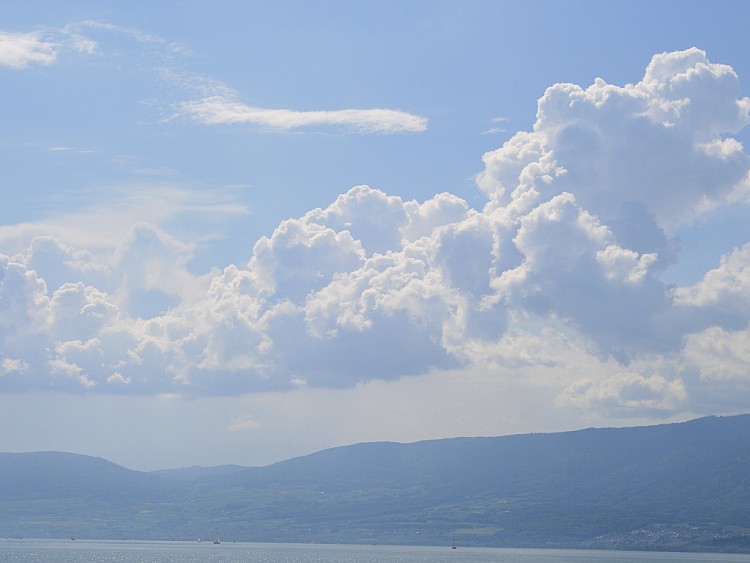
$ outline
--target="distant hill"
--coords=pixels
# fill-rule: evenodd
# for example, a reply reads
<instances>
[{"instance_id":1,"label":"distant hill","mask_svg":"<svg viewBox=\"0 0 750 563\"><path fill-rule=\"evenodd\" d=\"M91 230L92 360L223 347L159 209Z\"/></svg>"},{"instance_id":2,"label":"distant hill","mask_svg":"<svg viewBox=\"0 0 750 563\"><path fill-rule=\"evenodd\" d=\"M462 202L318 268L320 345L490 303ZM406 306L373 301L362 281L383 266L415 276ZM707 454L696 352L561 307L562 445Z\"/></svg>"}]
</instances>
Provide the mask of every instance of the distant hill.
<instances>
[{"instance_id":1,"label":"distant hill","mask_svg":"<svg viewBox=\"0 0 750 563\"><path fill-rule=\"evenodd\" d=\"M95 500L104 498L125 496L141 500L147 500L164 493L165 489L163 480L151 474L130 470L100 458L61 452L37 452L35 453L0 453L0 499L5 502L14 500L31 501L43 501L49 499L84 499Z\"/></svg>"},{"instance_id":2,"label":"distant hill","mask_svg":"<svg viewBox=\"0 0 750 563\"><path fill-rule=\"evenodd\" d=\"M194 466L183 468L178 468L152 471L151 474L161 476L172 479L189 480L193 481L213 477L233 474L247 469L247 467L238 465L221 465L217 466L206 467L202 466Z\"/></svg>"},{"instance_id":3,"label":"distant hill","mask_svg":"<svg viewBox=\"0 0 750 563\"><path fill-rule=\"evenodd\" d=\"M264 467L189 468L148 473L133 472L100 459L61 453L0 454L0 536L130 538L188 539L219 534L226 540L422 544L448 544L454 534L461 545L529 546L722 551L750 551L750 415L730 417L708 417L680 424L485 438L459 438L412 443L369 443L331 449Z\"/></svg>"}]
</instances>

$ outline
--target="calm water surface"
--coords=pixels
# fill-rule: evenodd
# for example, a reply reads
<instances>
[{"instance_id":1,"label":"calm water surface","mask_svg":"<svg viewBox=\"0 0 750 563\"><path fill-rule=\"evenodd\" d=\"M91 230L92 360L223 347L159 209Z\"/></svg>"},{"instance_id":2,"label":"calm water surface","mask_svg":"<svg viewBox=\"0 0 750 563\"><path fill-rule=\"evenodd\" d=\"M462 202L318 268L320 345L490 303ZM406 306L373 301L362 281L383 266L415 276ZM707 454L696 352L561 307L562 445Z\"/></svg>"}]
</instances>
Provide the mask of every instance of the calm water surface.
<instances>
[{"instance_id":1,"label":"calm water surface","mask_svg":"<svg viewBox=\"0 0 750 563\"><path fill-rule=\"evenodd\" d=\"M737 562L750 560L747 555L703 554L597 551L479 548L418 547L243 543L223 543L219 545L207 542L106 541L71 540L0 540L0 562L53 562L57 563L84 562L200 563L204 562L219 563L249 562L266 563L448 563L538 563L634 563Z\"/></svg>"}]
</instances>

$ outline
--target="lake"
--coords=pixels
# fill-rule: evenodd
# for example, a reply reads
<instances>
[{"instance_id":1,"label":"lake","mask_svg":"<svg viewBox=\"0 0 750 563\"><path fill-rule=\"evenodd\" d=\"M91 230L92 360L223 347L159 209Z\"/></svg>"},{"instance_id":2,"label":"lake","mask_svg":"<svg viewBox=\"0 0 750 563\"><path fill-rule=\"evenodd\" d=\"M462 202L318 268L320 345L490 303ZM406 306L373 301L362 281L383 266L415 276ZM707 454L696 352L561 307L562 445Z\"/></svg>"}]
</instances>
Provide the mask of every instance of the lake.
<instances>
[{"instance_id":1,"label":"lake","mask_svg":"<svg viewBox=\"0 0 750 563\"><path fill-rule=\"evenodd\" d=\"M427 547L249 543L223 543L215 546L212 542L195 542L6 539L0 541L0 559L4 562L49 562L62 563L79 562L200 563L204 562L219 563L251 562L266 563L480 563L639 563L730 562L748 561L748 555L607 551L536 549L474 548Z\"/></svg>"}]
</instances>

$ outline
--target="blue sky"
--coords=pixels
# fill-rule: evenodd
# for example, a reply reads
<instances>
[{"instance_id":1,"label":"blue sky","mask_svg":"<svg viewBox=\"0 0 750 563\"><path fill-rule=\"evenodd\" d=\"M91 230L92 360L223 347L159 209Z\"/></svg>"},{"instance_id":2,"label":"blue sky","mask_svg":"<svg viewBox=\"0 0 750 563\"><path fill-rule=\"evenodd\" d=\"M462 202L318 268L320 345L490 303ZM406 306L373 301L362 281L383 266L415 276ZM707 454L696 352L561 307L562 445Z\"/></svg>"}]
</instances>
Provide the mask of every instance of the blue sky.
<instances>
[{"instance_id":1,"label":"blue sky","mask_svg":"<svg viewBox=\"0 0 750 563\"><path fill-rule=\"evenodd\" d=\"M748 125L750 65L745 2L206 2L81 2L17 2L0 8L1 109L0 306L0 450L63 450L98 455L137 469L228 463L263 464L335 445L372 440L408 441L458 435L486 435L658 422L746 411L750 354L750 254Z\"/></svg>"}]
</instances>

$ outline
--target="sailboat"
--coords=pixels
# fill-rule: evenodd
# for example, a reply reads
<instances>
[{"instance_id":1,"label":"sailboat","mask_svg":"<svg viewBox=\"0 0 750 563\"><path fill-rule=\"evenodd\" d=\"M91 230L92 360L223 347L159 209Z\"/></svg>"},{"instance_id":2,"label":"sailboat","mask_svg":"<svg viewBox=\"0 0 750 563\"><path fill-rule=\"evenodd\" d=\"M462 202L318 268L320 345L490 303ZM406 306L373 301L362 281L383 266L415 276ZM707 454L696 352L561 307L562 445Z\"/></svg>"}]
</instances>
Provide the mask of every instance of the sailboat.
<instances>
[{"instance_id":1,"label":"sailboat","mask_svg":"<svg viewBox=\"0 0 750 563\"><path fill-rule=\"evenodd\" d=\"M454 550L458 548L457 547L455 541L455 530L453 533L453 538L451 550L452 549Z\"/></svg>"},{"instance_id":2,"label":"sailboat","mask_svg":"<svg viewBox=\"0 0 750 563\"><path fill-rule=\"evenodd\" d=\"M221 542L219 535L218 537L217 535L213 543L216 544L220 544Z\"/></svg>"}]
</instances>

